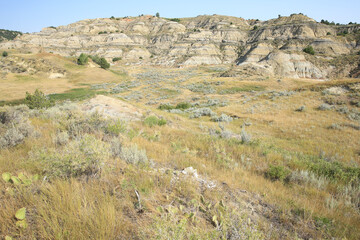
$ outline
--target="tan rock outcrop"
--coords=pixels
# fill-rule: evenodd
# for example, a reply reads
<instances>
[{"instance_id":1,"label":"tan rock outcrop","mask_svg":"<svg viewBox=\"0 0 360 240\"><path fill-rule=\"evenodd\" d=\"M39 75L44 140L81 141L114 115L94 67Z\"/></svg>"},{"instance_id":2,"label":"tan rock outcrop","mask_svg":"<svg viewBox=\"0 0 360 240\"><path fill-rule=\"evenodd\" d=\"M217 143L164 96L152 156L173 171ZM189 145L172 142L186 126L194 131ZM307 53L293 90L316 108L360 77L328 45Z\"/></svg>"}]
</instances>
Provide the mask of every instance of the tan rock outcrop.
<instances>
[{"instance_id":1,"label":"tan rock outcrop","mask_svg":"<svg viewBox=\"0 0 360 240\"><path fill-rule=\"evenodd\" d=\"M27 52L53 52L63 56L76 55L83 53L104 57L109 60L115 57L121 57L130 63L138 64L140 59L142 64L177 65L183 66L187 65L237 63L240 69L246 66L251 73L254 69L259 69L259 74L272 74L290 77L306 77L323 78L335 71L339 72L338 66L334 66L323 60L320 65L315 61L311 63L304 58L303 48L311 45L319 56L333 58L356 53L360 48L360 42L354 38L336 37L337 33L347 32L355 34L360 29L358 25L338 26L333 26L322 24L302 14L292 14L291 16L275 18L267 21L249 20L235 17L216 15L203 15L192 18L172 19L159 18L148 15L144 16L111 19L105 18L87 19L64 26L43 28L40 33L24 34L12 41L0 43L0 49L20 49ZM352 67L343 67L345 76L353 70Z\"/></svg>"}]
</instances>

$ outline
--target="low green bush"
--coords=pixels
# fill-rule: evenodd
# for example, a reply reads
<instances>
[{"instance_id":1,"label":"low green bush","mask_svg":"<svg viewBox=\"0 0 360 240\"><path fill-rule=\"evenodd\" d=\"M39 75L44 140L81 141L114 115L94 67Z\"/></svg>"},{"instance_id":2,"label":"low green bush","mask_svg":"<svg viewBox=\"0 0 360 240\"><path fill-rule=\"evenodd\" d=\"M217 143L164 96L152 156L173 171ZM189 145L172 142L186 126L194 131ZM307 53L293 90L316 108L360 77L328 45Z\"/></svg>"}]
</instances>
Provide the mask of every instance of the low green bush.
<instances>
[{"instance_id":1,"label":"low green bush","mask_svg":"<svg viewBox=\"0 0 360 240\"><path fill-rule=\"evenodd\" d=\"M260 91L264 91L265 89L265 87L258 85L243 85L245 86L237 87L232 87L223 89L218 92L221 94L234 94L242 92Z\"/></svg>"},{"instance_id":2,"label":"low green bush","mask_svg":"<svg viewBox=\"0 0 360 240\"><path fill-rule=\"evenodd\" d=\"M286 181L286 179L290 176L291 172L291 171L282 166L278 166L270 165L268 170L267 170L265 174L266 176L267 177L273 181L279 180L280 181Z\"/></svg>"},{"instance_id":3,"label":"low green bush","mask_svg":"<svg viewBox=\"0 0 360 240\"><path fill-rule=\"evenodd\" d=\"M174 106L167 104L160 104L158 108L158 109L163 110L171 110L175 108Z\"/></svg>"},{"instance_id":4,"label":"low green bush","mask_svg":"<svg viewBox=\"0 0 360 240\"><path fill-rule=\"evenodd\" d=\"M110 64L107 62L105 58L101 58L100 61L99 65L100 65L101 68L106 69L110 68Z\"/></svg>"},{"instance_id":5,"label":"low green bush","mask_svg":"<svg viewBox=\"0 0 360 240\"><path fill-rule=\"evenodd\" d=\"M39 109L48 108L54 105L54 102L49 99L43 92L37 89L34 93L35 94L31 94L27 92L26 91L25 104L31 109Z\"/></svg>"},{"instance_id":6,"label":"low green bush","mask_svg":"<svg viewBox=\"0 0 360 240\"><path fill-rule=\"evenodd\" d=\"M307 53L311 55L314 55L315 53L315 52L312 46L307 46L307 47L303 49L303 52Z\"/></svg>"},{"instance_id":7,"label":"low green bush","mask_svg":"<svg viewBox=\"0 0 360 240\"><path fill-rule=\"evenodd\" d=\"M178 18L171 18L167 20L171 21L178 22L178 23L182 20Z\"/></svg>"},{"instance_id":8,"label":"low green bush","mask_svg":"<svg viewBox=\"0 0 360 240\"><path fill-rule=\"evenodd\" d=\"M150 164L150 162L148 158L145 150L139 149L138 149L137 145L133 145L129 147L122 147L120 155L120 158L125 161L129 164L131 164L139 166L146 166Z\"/></svg>"},{"instance_id":9,"label":"low green bush","mask_svg":"<svg viewBox=\"0 0 360 240\"><path fill-rule=\"evenodd\" d=\"M180 102L182 103L178 103L175 108L178 109L182 109L183 110L187 109L191 107L191 104L186 102Z\"/></svg>"},{"instance_id":10,"label":"low green bush","mask_svg":"<svg viewBox=\"0 0 360 240\"><path fill-rule=\"evenodd\" d=\"M309 169L316 174L320 176L324 176L329 179L333 181L336 181L346 183L351 183L359 180L360 178L360 168L356 167L353 167L345 166L341 162L337 161L327 161L327 159L320 158L315 160L315 159L311 162L309 162Z\"/></svg>"},{"instance_id":11,"label":"low green bush","mask_svg":"<svg viewBox=\"0 0 360 240\"><path fill-rule=\"evenodd\" d=\"M337 33L337 36L345 36L349 33L348 32L347 30L342 31L344 32Z\"/></svg>"},{"instance_id":12,"label":"low green bush","mask_svg":"<svg viewBox=\"0 0 360 240\"><path fill-rule=\"evenodd\" d=\"M70 177L93 176L99 175L104 165L104 161L110 156L110 149L109 145L101 141L90 135L84 135L80 140L76 140L71 142L61 149L43 149L33 150L30 154L30 160L37 164L43 172L43 174L49 177L57 177L65 179Z\"/></svg>"},{"instance_id":13,"label":"low green bush","mask_svg":"<svg viewBox=\"0 0 360 240\"><path fill-rule=\"evenodd\" d=\"M7 57L8 56L8 52L4 51L3 51L2 55L3 57Z\"/></svg>"},{"instance_id":14,"label":"low green bush","mask_svg":"<svg viewBox=\"0 0 360 240\"><path fill-rule=\"evenodd\" d=\"M101 131L103 131L103 129L106 129L107 123L106 119L104 119L102 115L96 112L88 115L84 115L80 113L76 114L77 113L70 113L67 118L66 120L61 122L62 127L67 131L71 139L79 138L85 134L92 134Z\"/></svg>"},{"instance_id":15,"label":"low green bush","mask_svg":"<svg viewBox=\"0 0 360 240\"><path fill-rule=\"evenodd\" d=\"M105 129L105 133L115 136L118 136L120 133L124 133L127 129L127 127L126 122L119 120L116 120L109 122Z\"/></svg>"},{"instance_id":16,"label":"low green bush","mask_svg":"<svg viewBox=\"0 0 360 240\"><path fill-rule=\"evenodd\" d=\"M77 60L77 64L80 65L84 65L88 63L88 55L87 55L83 53L82 52Z\"/></svg>"},{"instance_id":17,"label":"low green bush","mask_svg":"<svg viewBox=\"0 0 360 240\"><path fill-rule=\"evenodd\" d=\"M168 122L164 119L160 119L155 116L149 116L151 117L147 117L144 121L144 124L150 127L157 126L155 125L162 126L164 125Z\"/></svg>"},{"instance_id":18,"label":"low green bush","mask_svg":"<svg viewBox=\"0 0 360 240\"><path fill-rule=\"evenodd\" d=\"M101 58L97 56L89 56L93 61L101 67L101 68L106 69L110 68L110 64L106 61L106 59L102 57L103 58Z\"/></svg>"},{"instance_id":19,"label":"low green bush","mask_svg":"<svg viewBox=\"0 0 360 240\"><path fill-rule=\"evenodd\" d=\"M114 62L119 61L123 59L120 57L116 57L111 60Z\"/></svg>"}]
</instances>

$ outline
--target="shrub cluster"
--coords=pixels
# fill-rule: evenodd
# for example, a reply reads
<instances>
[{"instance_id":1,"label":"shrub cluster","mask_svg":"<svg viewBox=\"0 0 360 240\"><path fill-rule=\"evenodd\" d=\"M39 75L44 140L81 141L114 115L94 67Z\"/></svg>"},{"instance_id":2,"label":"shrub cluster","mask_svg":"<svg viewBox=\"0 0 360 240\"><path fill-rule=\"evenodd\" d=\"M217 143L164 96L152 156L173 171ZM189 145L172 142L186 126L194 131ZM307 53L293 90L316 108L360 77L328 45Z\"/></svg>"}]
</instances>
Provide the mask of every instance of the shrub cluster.
<instances>
[{"instance_id":1,"label":"shrub cluster","mask_svg":"<svg viewBox=\"0 0 360 240\"><path fill-rule=\"evenodd\" d=\"M303 49L303 52L307 53L311 55L314 55L315 53L315 52L312 46L307 46L307 47Z\"/></svg>"},{"instance_id":2,"label":"shrub cluster","mask_svg":"<svg viewBox=\"0 0 360 240\"><path fill-rule=\"evenodd\" d=\"M107 125L105 127L105 133L113 136L117 136L121 133L125 133L127 129L127 125L126 122L118 119L114 120L109 120Z\"/></svg>"},{"instance_id":3,"label":"shrub cluster","mask_svg":"<svg viewBox=\"0 0 360 240\"><path fill-rule=\"evenodd\" d=\"M201 83L193 83L185 86L187 89L193 92L199 93L210 94L216 93L216 91L210 84L212 83L208 82L205 82Z\"/></svg>"},{"instance_id":4,"label":"shrub cluster","mask_svg":"<svg viewBox=\"0 0 360 240\"><path fill-rule=\"evenodd\" d=\"M337 36L346 36L348 33L347 29L346 31L345 29L344 31L337 33Z\"/></svg>"},{"instance_id":5,"label":"shrub cluster","mask_svg":"<svg viewBox=\"0 0 360 240\"><path fill-rule=\"evenodd\" d=\"M70 137L71 138L75 138L80 137L85 134L91 134L106 128L108 123L100 114L96 112L88 115L81 114L80 111L77 115L72 112L67 113L68 119L65 119L61 122L60 122L68 133Z\"/></svg>"},{"instance_id":6,"label":"shrub cluster","mask_svg":"<svg viewBox=\"0 0 360 240\"><path fill-rule=\"evenodd\" d=\"M268 170L266 171L265 176L274 181L276 180L283 181L288 180L289 177L291 173L291 171L282 166L278 166L270 165Z\"/></svg>"},{"instance_id":7,"label":"shrub cluster","mask_svg":"<svg viewBox=\"0 0 360 240\"><path fill-rule=\"evenodd\" d=\"M167 20L177 22L179 23L181 20L178 18L171 18Z\"/></svg>"},{"instance_id":8,"label":"shrub cluster","mask_svg":"<svg viewBox=\"0 0 360 240\"><path fill-rule=\"evenodd\" d=\"M36 163L40 163L44 174L50 177L57 177L64 178L86 176L95 176L101 173L101 169L103 168L104 162L109 156L110 150L109 145L101 141L90 135L84 135L81 139L72 141L61 149L41 149L30 151L30 159Z\"/></svg>"},{"instance_id":9,"label":"shrub cluster","mask_svg":"<svg viewBox=\"0 0 360 240\"><path fill-rule=\"evenodd\" d=\"M318 189L323 189L327 186L329 182L326 178L322 176L318 176L312 172L305 170L298 170L292 172L290 177L290 181L302 185L309 185L317 188Z\"/></svg>"},{"instance_id":10,"label":"shrub cluster","mask_svg":"<svg viewBox=\"0 0 360 240\"><path fill-rule=\"evenodd\" d=\"M208 116L212 117L217 115L209 108L198 108L200 109L195 109L192 111L192 115L190 115L190 118L198 118L202 116Z\"/></svg>"},{"instance_id":11,"label":"shrub cluster","mask_svg":"<svg viewBox=\"0 0 360 240\"><path fill-rule=\"evenodd\" d=\"M324 111L328 110L332 110L330 109L334 108L330 105L326 103L321 104L318 108L318 110Z\"/></svg>"},{"instance_id":12,"label":"shrub cluster","mask_svg":"<svg viewBox=\"0 0 360 240\"><path fill-rule=\"evenodd\" d=\"M221 114L220 116L213 116L211 119L212 121L217 122L230 122L234 119L233 118L225 114Z\"/></svg>"},{"instance_id":13,"label":"shrub cluster","mask_svg":"<svg viewBox=\"0 0 360 240\"><path fill-rule=\"evenodd\" d=\"M330 22L327 20L322 19L321 22L322 24L331 25L336 25L334 21Z\"/></svg>"},{"instance_id":14,"label":"shrub cluster","mask_svg":"<svg viewBox=\"0 0 360 240\"><path fill-rule=\"evenodd\" d=\"M175 108L175 107L169 104L160 104L158 108L158 109L163 110L171 110Z\"/></svg>"},{"instance_id":15,"label":"shrub cluster","mask_svg":"<svg viewBox=\"0 0 360 240\"><path fill-rule=\"evenodd\" d=\"M123 59L120 57L116 57L111 60L114 62L119 61Z\"/></svg>"},{"instance_id":16,"label":"shrub cluster","mask_svg":"<svg viewBox=\"0 0 360 240\"><path fill-rule=\"evenodd\" d=\"M0 148L6 148L15 146L23 142L26 137L34 136L35 131L28 119L29 109L26 105L20 105L15 107L7 107L0 109Z\"/></svg>"},{"instance_id":17,"label":"shrub cluster","mask_svg":"<svg viewBox=\"0 0 360 240\"><path fill-rule=\"evenodd\" d=\"M241 142L244 143L249 143L251 140L252 136L248 133L246 132L244 128L241 130L240 136L241 138Z\"/></svg>"},{"instance_id":18,"label":"shrub cluster","mask_svg":"<svg viewBox=\"0 0 360 240\"><path fill-rule=\"evenodd\" d=\"M138 149L137 145L132 145L129 147L124 147L121 149L120 158L130 164L144 166L146 166L150 164L150 162L148 158L145 150Z\"/></svg>"},{"instance_id":19,"label":"shrub cluster","mask_svg":"<svg viewBox=\"0 0 360 240\"><path fill-rule=\"evenodd\" d=\"M26 92L25 103L30 109L39 109L48 108L54 105L54 102L49 99L43 92L37 89L33 94Z\"/></svg>"},{"instance_id":20,"label":"shrub cluster","mask_svg":"<svg viewBox=\"0 0 360 240\"><path fill-rule=\"evenodd\" d=\"M82 52L77 60L78 65L84 65L88 63L88 55L87 55L83 53Z\"/></svg>"},{"instance_id":21,"label":"shrub cluster","mask_svg":"<svg viewBox=\"0 0 360 240\"><path fill-rule=\"evenodd\" d=\"M67 144L69 140L69 136L67 132L63 131L58 131L54 137L53 136L53 141L56 146L62 146Z\"/></svg>"},{"instance_id":22,"label":"shrub cluster","mask_svg":"<svg viewBox=\"0 0 360 240\"><path fill-rule=\"evenodd\" d=\"M164 119L160 119L155 116L149 116L151 117L147 117L144 121L144 124L150 127L157 126L155 125L162 126L164 125L168 122Z\"/></svg>"},{"instance_id":23,"label":"shrub cluster","mask_svg":"<svg viewBox=\"0 0 360 240\"><path fill-rule=\"evenodd\" d=\"M102 57L101 58L97 56L89 56L94 62L98 64L101 68L106 69L110 68L110 64L106 61L106 59Z\"/></svg>"},{"instance_id":24,"label":"shrub cluster","mask_svg":"<svg viewBox=\"0 0 360 240\"><path fill-rule=\"evenodd\" d=\"M88 58L91 58L92 60L93 61L101 67L101 68L106 69L110 68L110 64L107 62L105 58L101 57L101 58L97 56L87 55L83 53L82 52L77 60L77 63L80 65L84 65L88 62Z\"/></svg>"},{"instance_id":25,"label":"shrub cluster","mask_svg":"<svg viewBox=\"0 0 360 240\"><path fill-rule=\"evenodd\" d=\"M352 183L358 181L360 178L360 168L356 167L346 166L342 163L338 161L330 159L326 157L321 157L317 159L313 159L309 164L308 168L313 172L319 176L323 176L330 180L346 183Z\"/></svg>"},{"instance_id":26,"label":"shrub cluster","mask_svg":"<svg viewBox=\"0 0 360 240\"><path fill-rule=\"evenodd\" d=\"M122 147L122 143L119 138L113 138L110 142L110 151L112 156L115 157L121 157Z\"/></svg>"},{"instance_id":27,"label":"shrub cluster","mask_svg":"<svg viewBox=\"0 0 360 240\"><path fill-rule=\"evenodd\" d=\"M179 103L175 106L168 104L160 104L160 107L159 105L158 109L163 110L171 110L175 109L184 110L191 108L191 104L186 102L182 102L180 103Z\"/></svg>"}]
</instances>

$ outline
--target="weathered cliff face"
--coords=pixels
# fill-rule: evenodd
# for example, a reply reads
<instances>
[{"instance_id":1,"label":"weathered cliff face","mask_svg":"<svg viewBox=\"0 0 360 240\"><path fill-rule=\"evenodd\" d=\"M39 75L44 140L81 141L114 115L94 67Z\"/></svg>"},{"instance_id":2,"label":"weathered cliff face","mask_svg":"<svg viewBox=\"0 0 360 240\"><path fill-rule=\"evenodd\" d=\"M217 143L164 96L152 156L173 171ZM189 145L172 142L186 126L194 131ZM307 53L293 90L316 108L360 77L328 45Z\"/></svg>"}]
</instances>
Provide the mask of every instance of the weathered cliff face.
<instances>
[{"instance_id":1,"label":"weathered cliff face","mask_svg":"<svg viewBox=\"0 0 360 240\"><path fill-rule=\"evenodd\" d=\"M97 19L84 20L65 26L44 28L40 33L25 34L13 40L0 44L1 49L15 48L35 52L43 51L56 53L65 56L77 56L83 53L105 57L110 61L116 57L122 59L123 63L152 64L170 66L182 66L206 64L237 64L238 68L249 67L253 69L261 69L262 73L287 77L327 78L332 71L331 63L324 61L319 65L314 61L309 61L302 50L309 45L313 47L317 56L329 59L357 53L360 49L360 39L355 33L360 29L357 25L341 26L331 26L319 23L301 14L294 14L288 17L281 17L267 21L247 20L240 18L216 15L170 20L149 16L145 16L133 18ZM346 36L337 36L337 34L345 31L350 34Z\"/></svg>"}]
</instances>

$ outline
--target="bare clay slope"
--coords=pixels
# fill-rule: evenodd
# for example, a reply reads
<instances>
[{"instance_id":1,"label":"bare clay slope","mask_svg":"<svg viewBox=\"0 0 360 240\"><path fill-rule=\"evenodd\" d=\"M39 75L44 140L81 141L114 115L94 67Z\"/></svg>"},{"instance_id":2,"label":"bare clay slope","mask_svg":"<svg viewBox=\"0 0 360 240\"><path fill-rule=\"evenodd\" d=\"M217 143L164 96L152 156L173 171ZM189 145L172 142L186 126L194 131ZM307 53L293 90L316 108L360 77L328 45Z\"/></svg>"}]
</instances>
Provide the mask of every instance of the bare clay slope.
<instances>
[{"instance_id":1,"label":"bare clay slope","mask_svg":"<svg viewBox=\"0 0 360 240\"><path fill-rule=\"evenodd\" d=\"M349 76L357 66L358 59L336 64L345 56L355 56L360 49L360 39L358 33L359 25L333 26L322 24L302 14L294 14L288 17L281 17L267 21L247 20L241 18L215 15L209 16L205 15L193 18L173 19L158 18L151 16L116 18L103 18L83 20L66 26L44 28L41 32L19 36L16 40L2 43L0 48L5 49L13 48L36 52L51 52L66 56L77 56L83 53L102 56L110 60L117 58L127 63L148 64L171 66L182 66L208 64L237 64L236 70L251 69L257 74L297 78L324 78ZM312 46L315 51L315 56L304 53L303 49L308 46ZM345 71L338 71L346 65Z\"/></svg>"}]
</instances>

